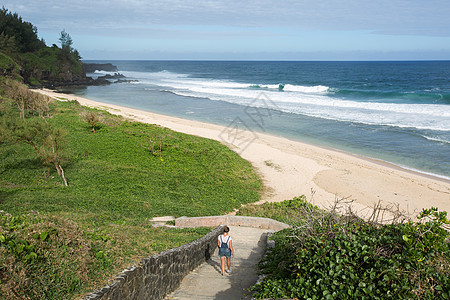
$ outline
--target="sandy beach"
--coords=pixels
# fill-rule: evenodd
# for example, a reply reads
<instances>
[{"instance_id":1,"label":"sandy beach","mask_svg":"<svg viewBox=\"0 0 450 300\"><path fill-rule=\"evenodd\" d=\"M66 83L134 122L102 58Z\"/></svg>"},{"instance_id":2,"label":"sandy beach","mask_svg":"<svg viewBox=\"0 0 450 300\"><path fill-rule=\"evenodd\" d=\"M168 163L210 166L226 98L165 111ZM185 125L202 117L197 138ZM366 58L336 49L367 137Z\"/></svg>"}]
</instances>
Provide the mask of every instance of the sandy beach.
<instances>
[{"instance_id":1,"label":"sandy beach","mask_svg":"<svg viewBox=\"0 0 450 300\"><path fill-rule=\"evenodd\" d=\"M320 207L329 208L335 200L344 198L348 201L353 201L351 209L365 215L371 212L370 208L380 201L386 206L397 205L404 212L415 215L424 208L437 207L441 210L450 211L450 181L448 180L406 170L387 163L291 140L256 132L245 131L233 126L227 127L173 117L95 101L73 95L61 94L48 90L40 90L39 92L58 100L77 100L80 104L104 109L112 113L141 122L160 125L176 131L220 141L235 151L245 159L251 162L262 178L265 186L260 202L281 201L305 194L307 199Z\"/></svg>"}]
</instances>

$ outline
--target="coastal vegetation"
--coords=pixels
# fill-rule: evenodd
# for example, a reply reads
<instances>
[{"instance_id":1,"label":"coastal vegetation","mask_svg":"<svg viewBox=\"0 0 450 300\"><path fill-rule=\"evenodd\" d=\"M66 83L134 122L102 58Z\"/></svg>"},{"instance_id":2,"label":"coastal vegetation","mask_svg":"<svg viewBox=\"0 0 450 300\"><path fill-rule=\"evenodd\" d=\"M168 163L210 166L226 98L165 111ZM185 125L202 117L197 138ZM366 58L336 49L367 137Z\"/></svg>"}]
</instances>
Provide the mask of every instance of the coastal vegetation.
<instances>
[{"instance_id":1,"label":"coastal vegetation","mask_svg":"<svg viewBox=\"0 0 450 300\"><path fill-rule=\"evenodd\" d=\"M253 287L255 298L319 299L450 299L450 255L449 232L442 227L449 223L446 212L440 212L435 208L425 209L418 215L418 222L412 222L397 211L394 219L388 224L381 224L376 216L382 216L379 205L375 210L371 220L365 221L350 213L346 215L337 214L334 210L324 211L310 204L304 196L279 203L267 203L259 206L249 205L239 211L241 215L268 217L291 224L292 228L274 233L275 248L270 250L259 266L265 279Z\"/></svg>"},{"instance_id":2,"label":"coastal vegetation","mask_svg":"<svg viewBox=\"0 0 450 300\"><path fill-rule=\"evenodd\" d=\"M277 244L261 262L260 267L265 279L253 288L258 298L339 299L447 299L450 295L450 268L449 233L441 227L447 220L446 213L433 208L421 212L417 223L398 215L391 224L380 224L376 218L364 221L351 214L341 215L334 210L324 211L307 202L304 196L283 202L241 206L258 200L263 184L249 163L218 142L175 132L158 126L132 122L104 111L80 106L76 101L55 101L32 91L27 87L76 82L86 76L70 35L63 30L60 39L61 48L56 45L48 47L37 36L37 28L3 7L0 15L0 299L60 299L75 298L103 285L116 274L145 257L192 241L207 233L211 228L183 229L153 227L148 220L157 216L199 216L224 214L238 208L241 215L268 217L291 224L292 228L276 233L273 237Z\"/></svg>"},{"instance_id":3,"label":"coastal vegetation","mask_svg":"<svg viewBox=\"0 0 450 300\"><path fill-rule=\"evenodd\" d=\"M218 142L175 132L158 126L132 122L104 111L80 106L76 101L53 101L28 89L22 84L7 78L0 78L0 208L0 298L12 299L21 298L39 299L72 298L104 285L114 275L145 257L192 241L209 232L210 228L187 229L153 228L148 219L158 216L197 216L222 214L259 199L262 184L251 165L225 146ZM63 171L66 177L61 176L58 170Z\"/></svg>"},{"instance_id":4,"label":"coastal vegetation","mask_svg":"<svg viewBox=\"0 0 450 300\"><path fill-rule=\"evenodd\" d=\"M26 84L34 86L50 86L56 83L68 83L87 80L78 51L72 47L72 40L69 34L64 31L61 32L60 40L61 48L54 44L50 47L46 46L45 41L38 38L37 32L37 28L30 23L23 20L17 13L13 13L3 7L0 11L0 76L6 76L19 80L23 80Z\"/></svg>"}]
</instances>

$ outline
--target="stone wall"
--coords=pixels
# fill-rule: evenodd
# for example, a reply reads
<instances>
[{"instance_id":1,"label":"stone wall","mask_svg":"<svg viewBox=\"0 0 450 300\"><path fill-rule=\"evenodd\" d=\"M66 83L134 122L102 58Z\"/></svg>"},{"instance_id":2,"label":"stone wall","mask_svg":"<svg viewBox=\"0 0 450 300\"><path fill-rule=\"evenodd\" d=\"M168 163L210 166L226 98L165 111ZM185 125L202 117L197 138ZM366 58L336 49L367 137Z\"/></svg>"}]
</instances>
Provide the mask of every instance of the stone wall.
<instances>
[{"instance_id":1,"label":"stone wall","mask_svg":"<svg viewBox=\"0 0 450 300\"><path fill-rule=\"evenodd\" d=\"M121 272L119 276L113 281L113 283L93 292L84 298L86 300L103 299L161 299L178 288L183 278L191 271L210 258L217 247L217 238L223 231L223 226L218 226L213 230L202 238L180 247L161 252L159 254L144 258L139 266L134 266Z\"/></svg>"}]
</instances>

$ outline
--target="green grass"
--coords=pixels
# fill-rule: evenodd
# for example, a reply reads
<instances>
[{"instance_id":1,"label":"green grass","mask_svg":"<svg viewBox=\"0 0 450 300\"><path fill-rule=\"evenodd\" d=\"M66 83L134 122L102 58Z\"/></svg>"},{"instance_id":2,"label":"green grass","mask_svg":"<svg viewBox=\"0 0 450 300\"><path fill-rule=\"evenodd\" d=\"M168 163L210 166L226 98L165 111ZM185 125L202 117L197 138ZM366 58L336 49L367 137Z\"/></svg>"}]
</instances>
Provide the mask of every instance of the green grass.
<instances>
[{"instance_id":1,"label":"green grass","mask_svg":"<svg viewBox=\"0 0 450 300\"><path fill-rule=\"evenodd\" d=\"M63 149L66 155L66 162L63 166L69 186L65 187L60 184L60 179L52 169L42 167L40 160L34 153L32 148L26 145L2 145L1 162L2 181L0 191L3 195L2 208L11 213L23 213L32 210L55 213L70 210L79 215L93 215L91 221L99 222L105 217L107 223L110 215L118 222L129 220L141 220L163 215L186 216L213 215L229 212L243 204L258 200L261 183L250 164L235 153L218 142L175 132L168 129L146 124L126 121L102 112L104 122L94 135L89 129L89 125L83 121L77 110L82 110L75 103L61 102L56 104L54 109L59 112L47 121L55 126L63 127L67 132ZM154 153L150 151L152 140L154 144ZM161 140L161 152L158 146Z\"/></svg>"},{"instance_id":2,"label":"green grass","mask_svg":"<svg viewBox=\"0 0 450 300\"><path fill-rule=\"evenodd\" d=\"M260 217L265 218L269 218L288 224L292 226L300 225L304 222L305 218L304 214L302 212L304 207L306 207L312 211L319 211L319 209L306 201L306 196L302 195L302 196L293 198L292 200L287 200L280 202L269 202L259 205L247 205L239 209L236 215L249 216Z\"/></svg>"},{"instance_id":3,"label":"green grass","mask_svg":"<svg viewBox=\"0 0 450 300\"><path fill-rule=\"evenodd\" d=\"M20 248L3 243L1 249L9 255L0 265L0 279L2 283L12 274L6 271L13 260L21 269L12 278L21 273L25 279L38 276L36 272L48 275L47 265L49 261L56 262L53 271L57 272L62 268L67 269L68 280L59 279L49 284L51 291L42 291L41 297L55 297L58 289L64 290L68 298L101 286L110 277L144 257L163 250L179 246L206 234L211 228L189 229L164 229L151 227L148 220L157 216L198 216L224 214L243 204L258 201L262 183L250 164L219 142L179 133L157 126L128 121L103 111L85 108L74 102L55 102L51 108L51 118L46 119L50 126L62 128L65 132L62 154L64 158L62 166L69 185L65 187L53 167L44 165L31 146L19 143L0 143L0 209L16 218L23 219L21 230L9 227L10 221L4 221L0 230L7 239L16 241L27 240L28 246L37 243L27 233L36 229L29 224L37 223L33 214L38 214L41 223L54 228L60 237L66 235L69 241L71 233L63 230L68 222L79 231L76 238L86 246L86 253L82 254L88 261L89 278L76 279L81 271L75 266L58 265L58 255L64 255L64 239L49 239L51 246L42 243L33 248L45 253L48 246L59 254L52 258L43 257L32 262L14 254ZM100 123L96 124L96 133L91 132L92 126L87 123L84 116L92 111L99 115ZM7 110L14 110L7 99L2 99L1 104L0 118L4 117ZM33 297L29 286L19 291L19 297ZM0 294L6 297L11 296L12 290L2 290ZM32 112L28 112L27 118L37 118ZM69 284L73 278L77 284Z\"/></svg>"}]
</instances>

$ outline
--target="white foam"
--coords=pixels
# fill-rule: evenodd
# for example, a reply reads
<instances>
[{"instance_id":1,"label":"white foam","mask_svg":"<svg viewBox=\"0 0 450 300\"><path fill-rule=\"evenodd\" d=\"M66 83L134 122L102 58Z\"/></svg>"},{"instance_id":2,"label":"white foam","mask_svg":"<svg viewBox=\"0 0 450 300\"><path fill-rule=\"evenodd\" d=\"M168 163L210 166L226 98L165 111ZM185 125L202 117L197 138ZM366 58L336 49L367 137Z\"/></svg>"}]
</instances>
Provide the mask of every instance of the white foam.
<instances>
[{"instance_id":1,"label":"white foam","mask_svg":"<svg viewBox=\"0 0 450 300\"><path fill-rule=\"evenodd\" d=\"M437 174L429 172L427 172L413 168L402 165L397 165L400 167L404 169L412 171L417 173L424 174L430 176L439 178L447 180L450 180L450 177L448 176Z\"/></svg>"},{"instance_id":2,"label":"white foam","mask_svg":"<svg viewBox=\"0 0 450 300\"><path fill-rule=\"evenodd\" d=\"M138 79L144 84L157 85L162 89L179 95L200 98L206 98L243 105L267 107L268 105L281 111L341 121L355 122L364 124L381 125L445 131L450 131L450 106L435 104L414 104L371 102L361 102L341 99L332 97L333 89L324 85L310 86L305 86L286 84L281 92L278 84L263 85L255 83L242 83L225 80L210 80L191 78L187 75L164 71L152 73L144 72L123 72L125 76ZM264 93L265 103L257 100L261 93Z\"/></svg>"},{"instance_id":3,"label":"white foam","mask_svg":"<svg viewBox=\"0 0 450 300\"><path fill-rule=\"evenodd\" d=\"M157 72L148 72L126 71L122 71L121 73L125 76L129 78L136 79L145 84L150 82L152 83L165 80L184 78L188 76L187 74L174 73L164 70L163 71Z\"/></svg>"},{"instance_id":4,"label":"white foam","mask_svg":"<svg viewBox=\"0 0 450 300\"><path fill-rule=\"evenodd\" d=\"M91 73L99 76L110 75L114 75L118 73L119 72L113 72L101 70L95 70L94 73Z\"/></svg>"},{"instance_id":5,"label":"white foam","mask_svg":"<svg viewBox=\"0 0 450 300\"><path fill-rule=\"evenodd\" d=\"M285 91L289 91L305 93L328 93L330 88L326 86L321 85L315 86L301 86L286 84L283 90Z\"/></svg>"},{"instance_id":6,"label":"white foam","mask_svg":"<svg viewBox=\"0 0 450 300\"><path fill-rule=\"evenodd\" d=\"M276 84L262 85L258 84L248 85L249 88L257 88L269 90L287 91L290 92L310 93L319 94L327 93L331 90L330 89L329 87L320 85L316 86L305 86L286 84L278 83L280 84Z\"/></svg>"},{"instance_id":7,"label":"white foam","mask_svg":"<svg viewBox=\"0 0 450 300\"><path fill-rule=\"evenodd\" d=\"M441 138L435 137L431 137L424 135L422 135L424 138L428 140L437 142L446 144L450 144L450 141L449 140L445 140Z\"/></svg>"}]
</instances>

